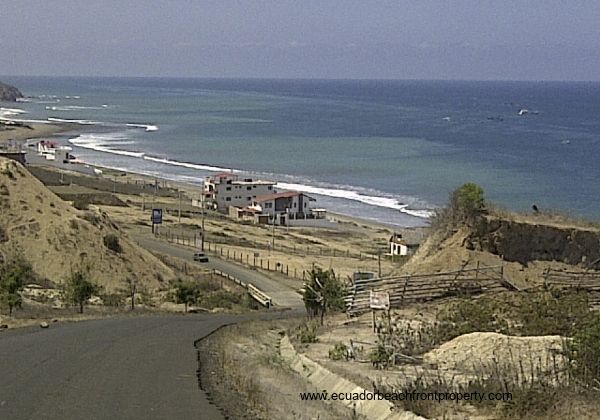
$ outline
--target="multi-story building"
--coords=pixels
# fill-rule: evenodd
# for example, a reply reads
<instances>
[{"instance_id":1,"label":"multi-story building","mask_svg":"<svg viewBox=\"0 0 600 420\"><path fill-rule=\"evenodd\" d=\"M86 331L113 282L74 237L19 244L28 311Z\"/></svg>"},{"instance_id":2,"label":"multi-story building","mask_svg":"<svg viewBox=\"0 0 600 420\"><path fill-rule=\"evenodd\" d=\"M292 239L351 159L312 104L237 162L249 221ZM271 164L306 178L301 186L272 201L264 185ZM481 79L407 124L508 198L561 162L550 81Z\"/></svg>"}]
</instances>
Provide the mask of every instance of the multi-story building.
<instances>
[{"instance_id":1,"label":"multi-story building","mask_svg":"<svg viewBox=\"0 0 600 420\"><path fill-rule=\"evenodd\" d=\"M204 191L207 207L224 212L227 212L230 206L239 207L246 207L253 204L257 197L271 194L274 190L275 182L262 180L254 180L250 178L244 178L240 179L238 175L228 172L223 172L212 176L206 177L204 183Z\"/></svg>"},{"instance_id":2,"label":"multi-story building","mask_svg":"<svg viewBox=\"0 0 600 420\"><path fill-rule=\"evenodd\" d=\"M308 216L313 217L312 210L312 204L317 200L301 192L295 191L286 191L257 197L253 202L253 208L260 210L263 215L268 215L269 220L273 220L274 215L277 224L286 224L286 220L306 219Z\"/></svg>"}]
</instances>

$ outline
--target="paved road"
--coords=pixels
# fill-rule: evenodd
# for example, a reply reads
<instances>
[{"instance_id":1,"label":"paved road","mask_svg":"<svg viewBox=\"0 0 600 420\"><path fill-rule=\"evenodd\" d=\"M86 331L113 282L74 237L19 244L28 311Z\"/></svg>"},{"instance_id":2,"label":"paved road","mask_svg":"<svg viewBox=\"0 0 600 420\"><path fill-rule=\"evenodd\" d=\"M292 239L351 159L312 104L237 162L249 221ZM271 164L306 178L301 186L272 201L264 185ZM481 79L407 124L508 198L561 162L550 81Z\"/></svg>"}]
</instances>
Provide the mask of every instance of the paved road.
<instances>
[{"instance_id":1,"label":"paved road","mask_svg":"<svg viewBox=\"0 0 600 420\"><path fill-rule=\"evenodd\" d=\"M0 332L0 419L223 419L221 413L207 401L206 395L199 389L196 373L198 356L193 342L221 326L240 318L223 315L178 315L148 316L59 324L52 324L50 329L33 328Z\"/></svg>"},{"instance_id":2,"label":"paved road","mask_svg":"<svg viewBox=\"0 0 600 420\"><path fill-rule=\"evenodd\" d=\"M301 297L294 289L255 270L246 268L238 264L223 260L210 256L210 262L202 265L212 269L216 269L234 276L247 283L251 283L267 294L271 297L275 305L283 307L288 307L296 309L305 307ZM132 234L133 238L143 247L149 250L167 254L193 262L193 251L189 248L155 239L150 235Z\"/></svg>"}]
</instances>

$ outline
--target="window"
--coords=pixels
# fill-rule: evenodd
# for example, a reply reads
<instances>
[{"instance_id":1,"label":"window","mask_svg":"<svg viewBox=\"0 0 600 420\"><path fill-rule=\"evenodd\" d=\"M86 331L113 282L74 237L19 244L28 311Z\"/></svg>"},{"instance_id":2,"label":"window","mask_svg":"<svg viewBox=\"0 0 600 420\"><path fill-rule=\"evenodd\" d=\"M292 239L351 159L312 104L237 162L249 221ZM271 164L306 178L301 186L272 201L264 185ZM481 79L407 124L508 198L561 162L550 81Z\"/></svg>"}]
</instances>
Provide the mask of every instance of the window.
<instances>
[{"instance_id":1,"label":"window","mask_svg":"<svg viewBox=\"0 0 600 420\"><path fill-rule=\"evenodd\" d=\"M249 186L247 188L248 191L252 190L252 188L253 187Z\"/></svg>"},{"instance_id":2,"label":"window","mask_svg":"<svg viewBox=\"0 0 600 420\"><path fill-rule=\"evenodd\" d=\"M273 187L272 186L268 186L267 188L268 190L272 190Z\"/></svg>"},{"instance_id":3,"label":"window","mask_svg":"<svg viewBox=\"0 0 600 420\"><path fill-rule=\"evenodd\" d=\"M227 192L228 191L231 191L231 187L226 187Z\"/></svg>"},{"instance_id":4,"label":"window","mask_svg":"<svg viewBox=\"0 0 600 420\"><path fill-rule=\"evenodd\" d=\"M294 202L293 205L294 209L295 208L297 207L297 203Z\"/></svg>"},{"instance_id":5,"label":"window","mask_svg":"<svg viewBox=\"0 0 600 420\"><path fill-rule=\"evenodd\" d=\"M272 208L272 203L265 203L264 206L266 208Z\"/></svg>"},{"instance_id":6,"label":"window","mask_svg":"<svg viewBox=\"0 0 600 420\"><path fill-rule=\"evenodd\" d=\"M231 201L231 197L226 197L225 201L226 200L227 201Z\"/></svg>"},{"instance_id":7,"label":"window","mask_svg":"<svg viewBox=\"0 0 600 420\"><path fill-rule=\"evenodd\" d=\"M247 197L247 201L251 201L252 197Z\"/></svg>"}]
</instances>

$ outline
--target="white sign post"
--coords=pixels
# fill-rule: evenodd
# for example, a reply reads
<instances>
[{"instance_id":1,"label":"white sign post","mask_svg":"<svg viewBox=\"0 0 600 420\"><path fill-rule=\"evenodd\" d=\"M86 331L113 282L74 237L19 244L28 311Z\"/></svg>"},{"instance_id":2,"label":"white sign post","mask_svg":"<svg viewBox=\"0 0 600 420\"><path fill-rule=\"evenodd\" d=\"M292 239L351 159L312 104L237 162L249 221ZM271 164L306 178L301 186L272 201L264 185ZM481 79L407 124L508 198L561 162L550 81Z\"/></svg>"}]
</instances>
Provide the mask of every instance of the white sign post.
<instances>
[{"instance_id":1,"label":"white sign post","mask_svg":"<svg viewBox=\"0 0 600 420\"><path fill-rule=\"evenodd\" d=\"M390 315L389 311L390 307L390 300L388 292L380 292L370 291L370 296L369 305L372 311L372 315L373 331L376 332L375 317L375 310L386 310L388 313L388 319Z\"/></svg>"}]
</instances>

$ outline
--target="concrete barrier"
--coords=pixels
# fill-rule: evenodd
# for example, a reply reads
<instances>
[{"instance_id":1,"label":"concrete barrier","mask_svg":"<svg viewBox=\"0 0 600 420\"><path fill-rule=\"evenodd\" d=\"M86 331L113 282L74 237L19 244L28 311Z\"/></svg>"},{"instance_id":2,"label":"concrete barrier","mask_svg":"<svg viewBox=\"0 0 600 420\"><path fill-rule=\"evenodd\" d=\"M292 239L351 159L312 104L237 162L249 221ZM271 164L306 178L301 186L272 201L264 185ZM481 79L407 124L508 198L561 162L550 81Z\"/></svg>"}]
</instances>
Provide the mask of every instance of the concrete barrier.
<instances>
[{"instance_id":1,"label":"concrete barrier","mask_svg":"<svg viewBox=\"0 0 600 420\"><path fill-rule=\"evenodd\" d=\"M300 353L296 351L288 337L284 336L281 340L280 345L280 353L283 359L298 373L305 378L319 390L325 390L330 394L335 392L348 393L355 393L370 392L348 380L334 373ZM387 400L371 400L369 401L341 401L339 402L354 410L359 414L370 420L427 420L409 411L399 411L400 409Z\"/></svg>"}]
</instances>

